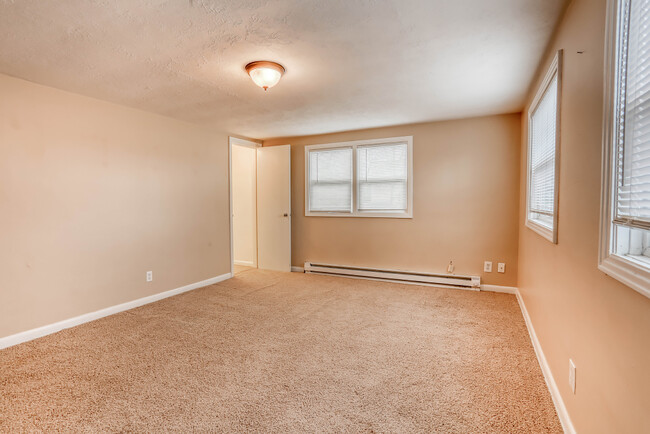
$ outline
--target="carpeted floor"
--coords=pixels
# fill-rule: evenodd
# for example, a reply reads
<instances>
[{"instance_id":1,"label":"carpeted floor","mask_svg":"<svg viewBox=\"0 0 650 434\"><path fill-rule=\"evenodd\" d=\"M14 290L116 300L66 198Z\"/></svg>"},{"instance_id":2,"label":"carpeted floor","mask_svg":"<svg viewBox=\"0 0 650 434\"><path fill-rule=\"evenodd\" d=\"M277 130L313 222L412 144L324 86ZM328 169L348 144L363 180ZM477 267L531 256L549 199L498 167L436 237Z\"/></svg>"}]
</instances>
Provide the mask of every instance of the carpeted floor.
<instances>
[{"instance_id":1,"label":"carpeted floor","mask_svg":"<svg viewBox=\"0 0 650 434\"><path fill-rule=\"evenodd\" d=\"M233 267L234 267L233 271L235 275L242 273L246 271L254 270L256 268L248 266L238 265L235 264Z\"/></svg>"},{"instance_id":2,"label":"carpeted floor","mask_svg":"<svg viewBox=\"0 0 650 434\"><path fill-rule=\"evenodd\" d=\"M292 273L277 273L252 269L242 271L229 280L0 351L0 432L51 431L97 432L101 431L340 432L562 432L516 301L512 295L463 291Z\"/></svg>"}]
</instances>

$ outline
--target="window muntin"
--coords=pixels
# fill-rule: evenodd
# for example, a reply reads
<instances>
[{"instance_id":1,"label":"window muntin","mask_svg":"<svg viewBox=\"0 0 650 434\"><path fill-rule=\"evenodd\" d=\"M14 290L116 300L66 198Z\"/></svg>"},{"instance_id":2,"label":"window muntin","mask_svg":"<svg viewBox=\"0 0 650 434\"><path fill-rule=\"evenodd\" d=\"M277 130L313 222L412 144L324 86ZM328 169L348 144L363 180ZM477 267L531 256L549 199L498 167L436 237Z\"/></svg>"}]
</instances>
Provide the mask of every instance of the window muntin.
<instances>
[{"instance_id":1,"label":"window muntin","mask_svg":"<svg viewBox=\"0 0 650 434\"><path fill-rule=\"evenodd\" d=\"M528 176L526 225L554 243L557 243L558 168L559 130L559 98L561 57L561 50L556 56L529 110L528 135Z\"/></svg>"},{"instance_id":2,"label":"window muntin","mask_svg":"<svg viewBox=\"0 0 650 434\"><path fill-rule=\"evenodd\" d=\"M305 216L379 217L412 218L412 136L403 137L306 146L305 151L306 172L305 177ZM326 170L328 177L323 179L323 171L326 164L324 158L325 154L330 158L337 154L338 158L333 167ZM345 171L341 162L343 153L350 156L350 160L345 160ZM335 177L328 175L338 170L339 175ZM351 174L351 178L343 177L343 172ZM326 193L331 195L325 202ZM342 191L344 184L347 189ZM348 190L352 196L347 195Z\"/></svg>"}]
</instances>

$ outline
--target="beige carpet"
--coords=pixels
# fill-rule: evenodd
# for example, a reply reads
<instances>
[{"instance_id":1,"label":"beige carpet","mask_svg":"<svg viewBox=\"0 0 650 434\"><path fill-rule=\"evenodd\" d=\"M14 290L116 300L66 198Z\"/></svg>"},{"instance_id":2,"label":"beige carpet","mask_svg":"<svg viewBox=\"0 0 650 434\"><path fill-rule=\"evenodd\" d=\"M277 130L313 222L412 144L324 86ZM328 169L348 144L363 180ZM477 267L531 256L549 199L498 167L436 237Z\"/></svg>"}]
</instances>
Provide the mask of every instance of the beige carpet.
<instances>
[{"instance_id":1,"label":"beige carpet","mask_svg":"<svg viewBox=\"0 0 650 434\"><path fill-rule=\"evenodd\" d=\"M237 275L243 272L248 271L255 269L254 267L239 265L235 265L237 264L233 265L233 271L235 275Z\"/></svg>"},{"instance_id":2,"label":"beige carpet","mask_svg":"<svg viewBox=\"0 0 650 434\"><path fill-rule=\"evenodd\" d=\"M562 432L514 296L414 286L321 276L248 270L227 281L0 351L0 432L51 431L97 432L101 431L334 432Z\"/></svg>"}]
</instances>

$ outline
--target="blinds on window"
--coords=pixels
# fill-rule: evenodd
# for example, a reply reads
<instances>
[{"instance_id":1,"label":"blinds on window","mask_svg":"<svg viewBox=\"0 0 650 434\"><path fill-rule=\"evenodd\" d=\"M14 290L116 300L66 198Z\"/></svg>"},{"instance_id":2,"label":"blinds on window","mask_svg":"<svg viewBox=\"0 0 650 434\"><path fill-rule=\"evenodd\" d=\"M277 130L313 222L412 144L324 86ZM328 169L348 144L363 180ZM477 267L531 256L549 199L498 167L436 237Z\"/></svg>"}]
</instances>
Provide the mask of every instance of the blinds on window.
<instances>
[{"instance_id":1,"label":"blinds on window","mask_svg":"<svg viewBox=\"0 0 650 434\"><path fill-rule=\"evenodd\" d=\"M408 148L406 143L362 146L357 147L358 209L362 210L392 210L403 211L407 209L408 195Z\"/></svg>"},{"instance_id":2,"label":"blinds on window","mask_svg":"<svg viewBox=\"0 0 650 434\"><path fill-rule=\"evenodd\" d=\"M547 227L552 228L555 203L555 162L556 140L557 104L557 91L558 81L556 72L531 116L530 129L530 165L529 218L533 219Z\"/></svg>"},{"instance_id":3,"label":"blinds on window","mask_svg":"<svg viewBox=\"0 0 650 434\"><path fill-rule=\"evenodd\" d=\"M615 222L643 228L650 228L650 0L628 0L623 3L621 28L619 46L618 84L617 137L616 167L617 171L617 201Z\"/></svg>"},{"instance_id":4,"label":"blinds on window","mask_svg":"<svg viewBox=\"0 0 650 434\"><path fill-rule=\"evenodd\" d=\"M352 212L352 160L353 154L351 148L339 148L337 149L313 150L309 152L309 211L334 212Z\"/></svg>"}]
</instances>

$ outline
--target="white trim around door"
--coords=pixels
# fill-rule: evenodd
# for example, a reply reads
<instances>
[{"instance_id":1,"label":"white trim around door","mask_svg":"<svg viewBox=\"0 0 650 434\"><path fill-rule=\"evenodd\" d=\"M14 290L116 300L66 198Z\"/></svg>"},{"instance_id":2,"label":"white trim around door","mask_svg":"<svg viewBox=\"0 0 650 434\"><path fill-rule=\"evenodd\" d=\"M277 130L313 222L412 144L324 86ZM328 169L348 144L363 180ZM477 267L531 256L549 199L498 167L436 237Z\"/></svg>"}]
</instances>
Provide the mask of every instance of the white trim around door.
<instances>
[{"instance_id":1,"label":"white trim around door","mask_svg":"<svg viewBox=\"0 0 650 434\"><path fill-rule=\"evenodd\" d=\"M232 146L234 145L248 147L257 149L262 146L260 143L230 136L229 138L228 157L228 172L229 194L229 229L230 251L230 273L234 275L234 267L235 263L234 258L233 225L233 203L232 180Z\"/></svg>"}]
</instances>

